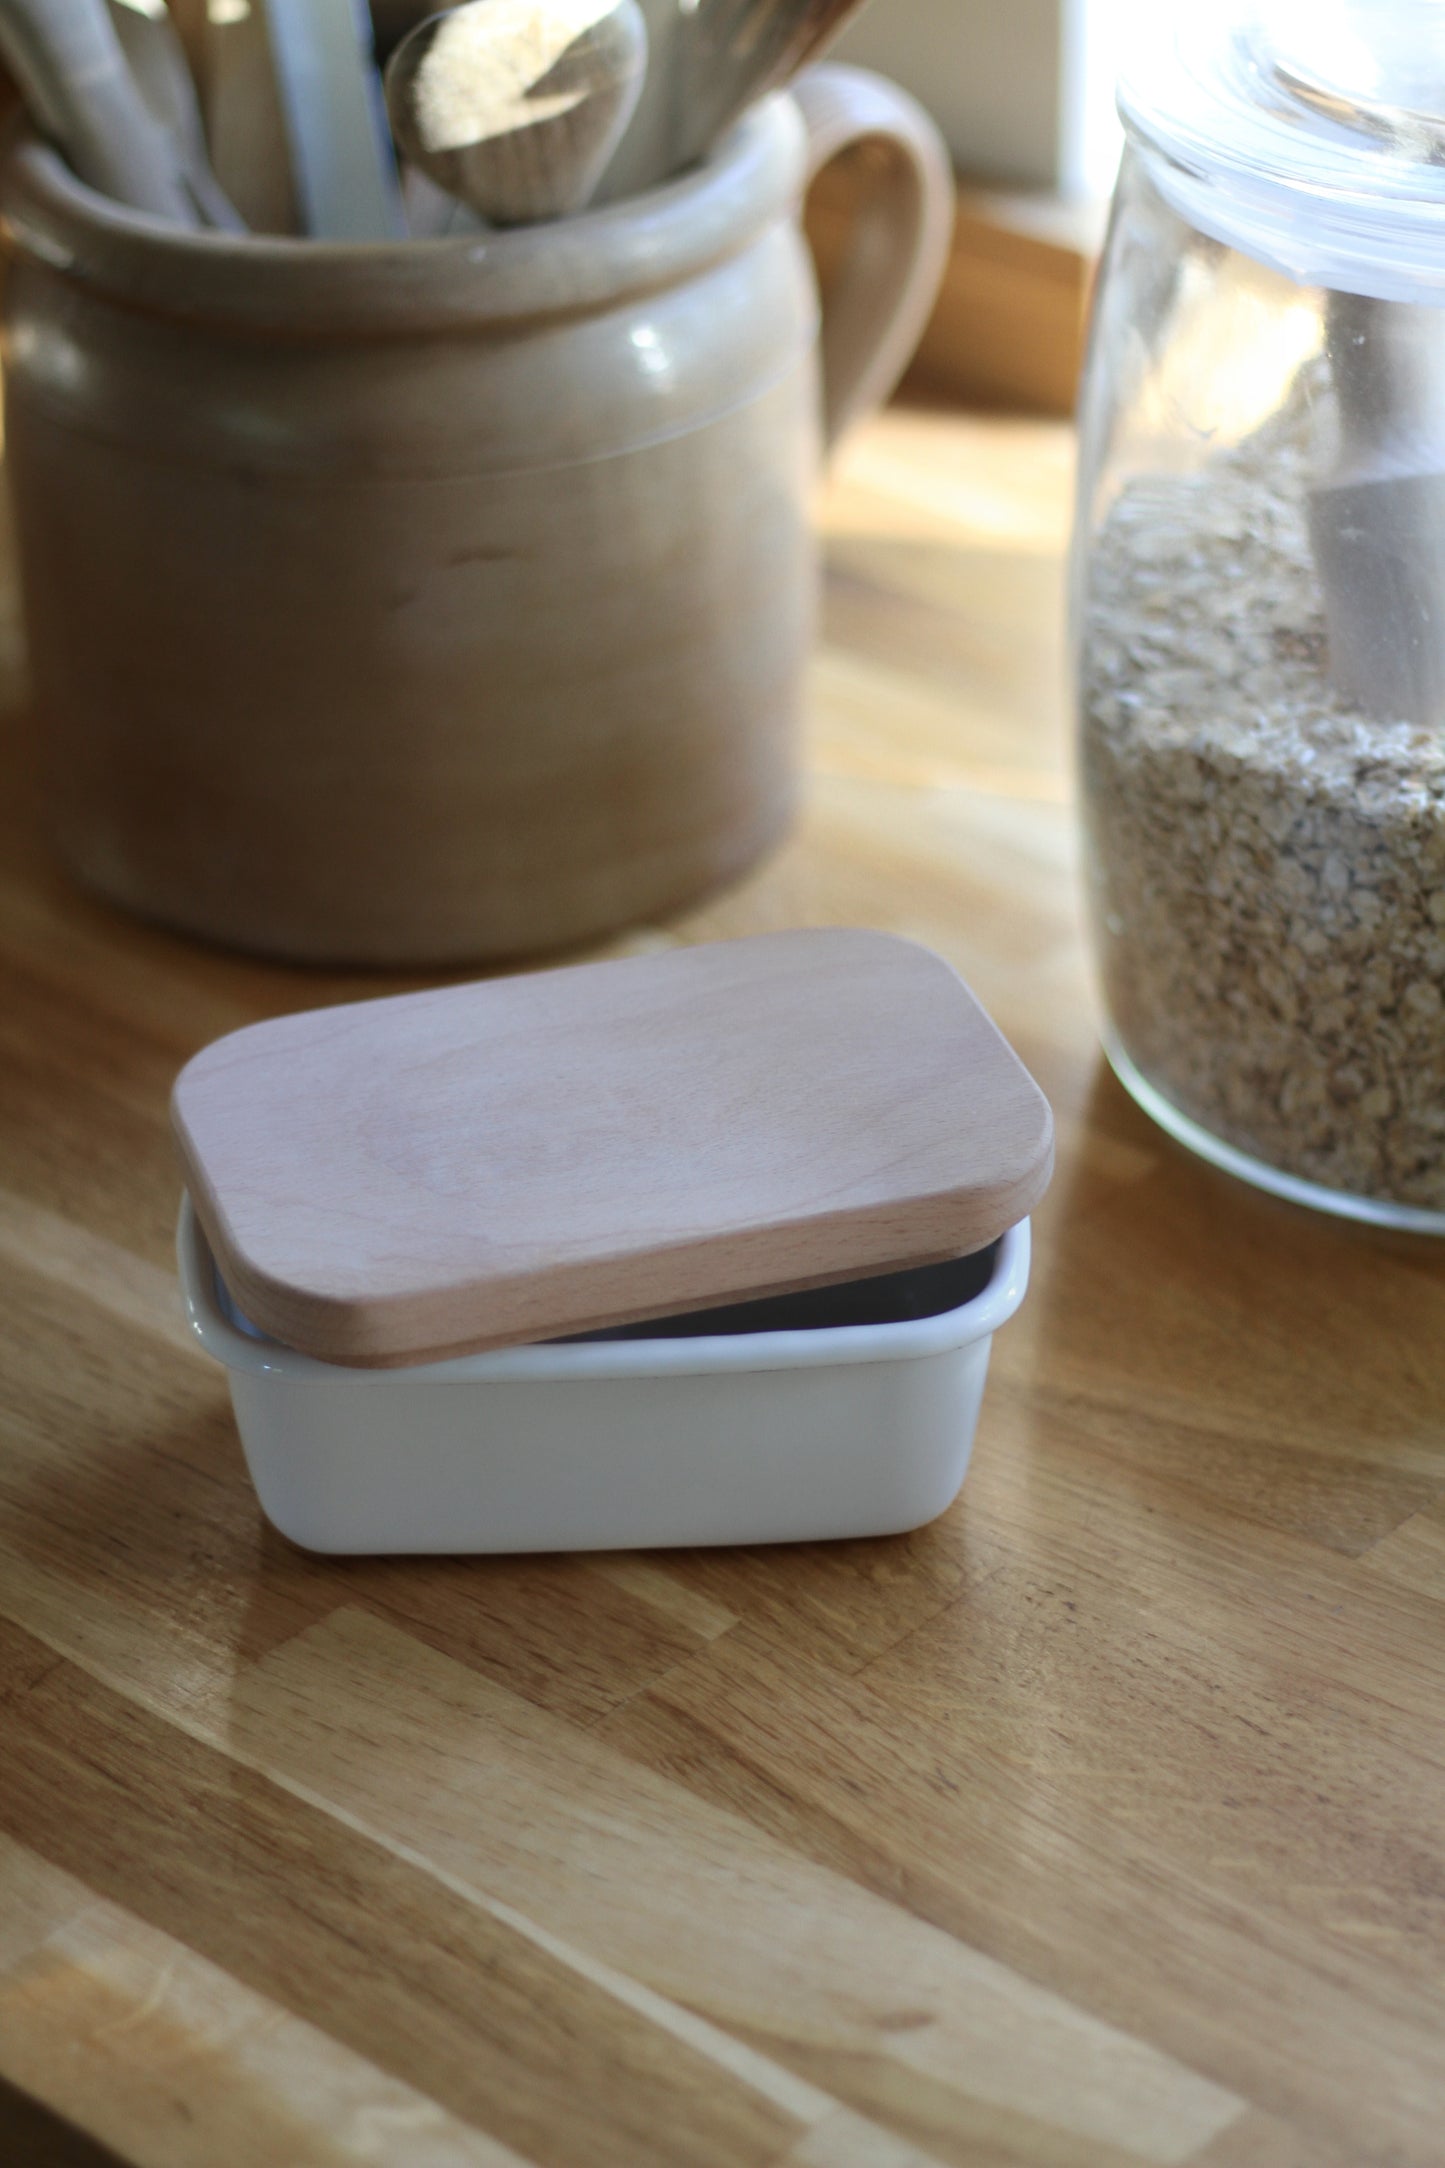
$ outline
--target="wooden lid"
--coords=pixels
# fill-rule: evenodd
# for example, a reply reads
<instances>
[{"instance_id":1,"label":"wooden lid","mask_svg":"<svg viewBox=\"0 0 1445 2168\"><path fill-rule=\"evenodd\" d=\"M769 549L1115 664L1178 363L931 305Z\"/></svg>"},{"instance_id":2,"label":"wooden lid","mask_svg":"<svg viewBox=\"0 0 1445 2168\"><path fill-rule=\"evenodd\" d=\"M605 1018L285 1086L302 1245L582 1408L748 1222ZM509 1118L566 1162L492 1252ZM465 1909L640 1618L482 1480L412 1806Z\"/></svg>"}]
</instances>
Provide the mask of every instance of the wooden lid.
<instances>
[{"instance_id":1,"label":"wooden lid","mask_svg":"<svg viewBox=\"0 0 1445 2168\"><path fill-rule=\"evenodd\" d=\"M992 1241L1034 1207L1051 1172L1052 1122L1045 1098L972 996L941 958L912 943L865 930L778 934L304 1013L244 1029L204 1050L180 1074L172 1114L196 1208L230 1291L249 1319L274 1338L331 1362L386 1367L589 1330L961 1256Z\"/></svg>"}]
</instances>

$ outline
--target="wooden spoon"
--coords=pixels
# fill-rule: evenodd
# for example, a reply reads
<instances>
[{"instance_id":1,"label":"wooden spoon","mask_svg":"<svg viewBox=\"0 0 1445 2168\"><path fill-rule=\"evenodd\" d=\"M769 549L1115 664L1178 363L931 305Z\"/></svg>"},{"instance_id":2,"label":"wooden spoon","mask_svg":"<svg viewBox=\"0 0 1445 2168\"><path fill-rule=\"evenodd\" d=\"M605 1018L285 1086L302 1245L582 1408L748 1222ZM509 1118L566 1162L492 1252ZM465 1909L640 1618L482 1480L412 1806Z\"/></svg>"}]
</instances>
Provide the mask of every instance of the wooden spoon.
<instances>
[{"instance_id":1,"label":"wooden spoon","mask_svg":"<svg viewBox=\"0 0 1445 2168\"><path fill-rule=\"evenodd\" d=\"M647 61L647 27L635 0L466 0L464 4L422 23L401 42L386 72L386 94L394 133L404 156L493 224L522 224L578 212L589 201L638 102Z\"/></svg>"},{"instance_id":2,"label":"wooden spoon","mask_svg":"<svg viewBox=\"0 0 1445 2168\"><path fill-rule=\"evenodd\" d=\"M176 144L154 123L131 73L104 0L4 0L0 8L0 50L39 130L57 145L81 181L127 206L190 229L200 225Z\"/></svg>"},{"instance_id":3,"label":"wooden spoon","mask_svg":"<svg viewBox=\"0 0 1445 2168\"><path fill-rule=\"evenodd\" d=\"M864 0L696 0L687 29L671 146L671 170L678 173L701 158L749 104L788 81L823 48L861 6Z\"/></svg>"}]
</instances>

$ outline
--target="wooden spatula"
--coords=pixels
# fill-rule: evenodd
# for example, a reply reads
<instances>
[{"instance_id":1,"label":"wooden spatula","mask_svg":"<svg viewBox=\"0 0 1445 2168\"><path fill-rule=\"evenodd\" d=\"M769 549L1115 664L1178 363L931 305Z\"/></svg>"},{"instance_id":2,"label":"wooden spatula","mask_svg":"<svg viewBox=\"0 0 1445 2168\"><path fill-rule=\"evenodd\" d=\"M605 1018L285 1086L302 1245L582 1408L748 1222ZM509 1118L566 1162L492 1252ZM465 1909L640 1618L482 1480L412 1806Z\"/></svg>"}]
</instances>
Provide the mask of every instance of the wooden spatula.
<instances>
[{"instance_id":1,"label":"wooden spatula","mask_svg":"<svg viewBox=\"0 0 1445 2168\"><path fill-rule=\"evenodd\" d=\"M406 233L398 175L372 50L370 18L363 0L264 0L303 224L311 236L332 240L379 241L399 239Z\"/></svg>"}]
</instances>

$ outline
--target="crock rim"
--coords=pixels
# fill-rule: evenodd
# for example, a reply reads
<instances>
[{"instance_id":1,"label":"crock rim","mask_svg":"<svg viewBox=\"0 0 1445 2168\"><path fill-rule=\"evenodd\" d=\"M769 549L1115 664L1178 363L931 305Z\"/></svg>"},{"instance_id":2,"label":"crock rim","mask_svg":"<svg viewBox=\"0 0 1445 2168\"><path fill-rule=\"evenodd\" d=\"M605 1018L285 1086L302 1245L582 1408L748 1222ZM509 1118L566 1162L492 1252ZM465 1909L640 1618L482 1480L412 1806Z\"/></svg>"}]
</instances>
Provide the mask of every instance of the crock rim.
<instances>
[{"instance_id":1,"label":"crock rim","mask_svg":"<svg viewBox=\"0 0 1445 2168\"><path fill-rule=\"evenodd\" d=\"M124 306L227 328L320 337L359 331L401 334L588 313L676 285L740 253L799 199L806 169L802 115L788 93L776 93L755 107L700 166L653 190L551 224L434 239L357 243L182 229L103 197L74 176L57 153L21 124L0 147L0 235L9 256L76 281Z\"/></svg>"}]
</instances>

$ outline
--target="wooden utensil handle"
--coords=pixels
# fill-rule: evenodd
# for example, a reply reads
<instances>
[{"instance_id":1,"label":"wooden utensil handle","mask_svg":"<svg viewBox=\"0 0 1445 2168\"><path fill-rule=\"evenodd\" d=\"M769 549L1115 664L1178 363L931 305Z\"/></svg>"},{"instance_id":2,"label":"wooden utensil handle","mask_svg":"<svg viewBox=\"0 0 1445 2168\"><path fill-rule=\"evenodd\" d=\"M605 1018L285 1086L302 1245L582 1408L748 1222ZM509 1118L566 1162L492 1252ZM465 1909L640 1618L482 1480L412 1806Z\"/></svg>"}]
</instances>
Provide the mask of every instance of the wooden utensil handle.
<instances>
[{"instance_id":1,"label":"wooden utensil handle","mask_svg":"<svg viewBox=\"0 0 1445 2168\"><path fill-rule=\"evenodd\" d=\"M58 144L82 181L132 207L189 227L198 223L166 136L153 124L130 74L103 0L4 0L0 8L0 47L37 124Z\"/></svg>"},{"instance_id":2,"label":"wooden utensil handle","mask_svg":"<svg viewBox=\"0 0 1445 2168\"><path fill-rule=\"evenodd\" d=\"M950 247L955 209L955 185L947 149L937 128L919 104L894 84L865 70L828 62L804 71L792 87L809 133L809 180L842 151L862 141L880 143L890 154L880 164L825 305L821 338L826 442L831 446L851 423L883 403L901 376L918 343L936 299Z\"/></svg>"}]
</instances>

